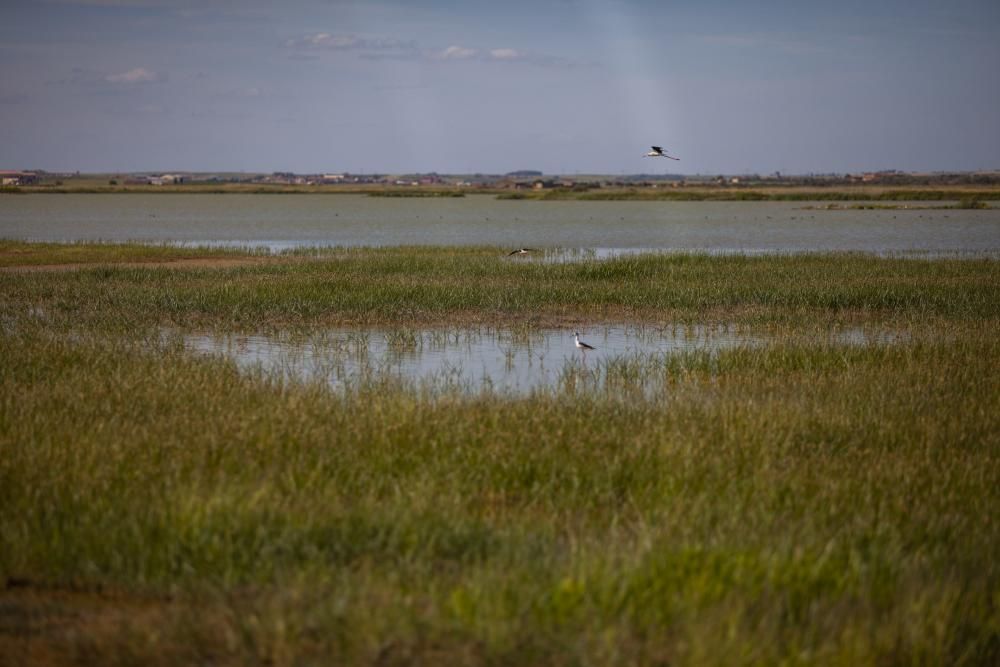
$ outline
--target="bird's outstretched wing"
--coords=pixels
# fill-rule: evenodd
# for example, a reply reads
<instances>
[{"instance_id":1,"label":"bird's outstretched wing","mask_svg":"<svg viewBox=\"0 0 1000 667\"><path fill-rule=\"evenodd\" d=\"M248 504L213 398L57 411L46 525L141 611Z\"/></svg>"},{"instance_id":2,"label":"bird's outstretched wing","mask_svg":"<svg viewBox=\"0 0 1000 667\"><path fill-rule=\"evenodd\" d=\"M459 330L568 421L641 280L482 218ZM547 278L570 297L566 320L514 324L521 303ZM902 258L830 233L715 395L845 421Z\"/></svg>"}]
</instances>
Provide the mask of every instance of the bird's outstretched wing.
<instances>
[{"instance_id":1,"label":"bird's outstretched wing","mask_svg":"<svg viewBox=\"0 0 1000 667\"><path fill-rule=\"evenodd\" d=\"M663 151L664 150L660 147L656 146L651 146L652 150L658 153L662 153Z\"/></svg>"}]
</instances>

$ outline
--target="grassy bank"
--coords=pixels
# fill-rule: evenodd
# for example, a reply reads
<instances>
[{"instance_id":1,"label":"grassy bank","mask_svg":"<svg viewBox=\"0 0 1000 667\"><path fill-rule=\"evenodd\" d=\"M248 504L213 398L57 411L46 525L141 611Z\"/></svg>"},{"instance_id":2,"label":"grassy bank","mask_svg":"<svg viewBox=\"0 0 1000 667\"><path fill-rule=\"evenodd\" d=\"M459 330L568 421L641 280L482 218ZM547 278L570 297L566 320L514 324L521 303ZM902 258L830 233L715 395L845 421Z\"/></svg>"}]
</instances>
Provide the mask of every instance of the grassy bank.
<instances>
[{"instance_id":1,"label":"grassy bank","mask_svg":"<svg viewBox=\"0 0 1000 667\"><path fill-rule=\"evenodd\" d=\"M495 249L398 248L291 255L276 264L220 268L115 267L94 247L96 267L57 273L0 271L0 585L0 663L21 664L670 664L995 664L1000 657L1000 525L1000 342L1000 282L994 261L918 261L839 255L752 258L680 256L550 265L508 260ZM511 325L624 316L772 327L767 345L638 361L642 368L595 392L547 391L527 397L424 392L380 376L346 391L240 371L224 358L193 356L156 328L320 328L333 321L447 324L488 321ZM895 344L841 345L811 335L844 321L913 332ZM630 392L646 371L664 376L655 393ZM18 255L8 243L0 257L9 267Z\"/></svg>"},{"instance_id":2,"label":"grassy bank","mask_svg":"<svg viewBox=\"0 0 1000 667\"><path fill-rule=\"evenodd\" d=\"M97 265L101 264L110 265L125 263L149 263L168 262L189 259L230 259L260 256L261 252L251 249L192 247L180 247L168 244L130 243L55 243L11 241L0 239L0 270L47 265Z\"/></svg>"},{"instance_id":3,"label":"grassy bank","mask_svg":"<svg viewBox=\"0 0 1000 667\"><path fill-rule=\"evenodd\" d=\"M693 187L670 187L590 190L556 189L510 192L497 194L499 199L543 200L620 201L882 201L930 201L961 200L994 201L1000 199L1000 188L987 187L889 188L872 186L815 188L806 186L757 188L743 187Z\"/></svg>"},{"instance_id":4,"label":"grassy bank","mask_svg":"<svg viewBox=\"0 0 1000 667\"><path fill-rule=\"evenodd\" d=\"M550 263L511 258L500 248L412 248L311 250L283 255L276 261L201 270L173 270L158 264L120 266L109 262L109 255L123 261L153 253L161 260L191 255L187 249L79 244L69 248L7 242L0 244L0 313L8 316L43 311L53 327L106 327L130 330L164 325L239 330L311 327L337 324L551 326L607 322L739 323L755 325L813 323L822 326L851 320L908 323L934 318L959 321L996 317L1000 300L1000 264L991 260L886 259L858 254L750 257L693 255L633 256L610 260ZM94 267L67 273L36 273L2 270L31 263L51 263L68 258Z\"/></svg>"}]
</instances>

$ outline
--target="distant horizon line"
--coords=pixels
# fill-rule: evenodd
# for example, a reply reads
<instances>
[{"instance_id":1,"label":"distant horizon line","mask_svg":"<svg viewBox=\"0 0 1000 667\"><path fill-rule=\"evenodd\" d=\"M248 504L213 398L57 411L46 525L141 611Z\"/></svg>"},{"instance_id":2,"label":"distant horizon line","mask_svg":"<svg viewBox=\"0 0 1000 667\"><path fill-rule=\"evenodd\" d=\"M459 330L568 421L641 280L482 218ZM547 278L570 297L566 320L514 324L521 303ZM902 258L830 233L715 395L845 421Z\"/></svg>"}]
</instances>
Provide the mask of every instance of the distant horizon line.
<instances>
[{"instance_id":1,"label":"distant horizon line","mask_svg":"<svg viewBox=\"0 0 1000 667\"><path fill-rule=\"evenodd\" d=\"M670 172L665 173L633 172L564 171L550 172L534 169L522 169L500 172L478 171L467 172L419 171L359 171L337 170L300 171L278 169L268 170L224 169L152 169L108 170L52 170L41 168L15 169L0 169L0 173L29 173L62 176L151 175L180 174L207 174L286 175L304 176L319 175L382 176L427 175L455 177L466 176L508 177L515 176L583 176L669 178L715 178L719 176L806 177L838 176L848 174L893 174L913 176L925 176L955 174L1000 174L1000 167L995 168L954 170L950 169L922 170L878 169L792 172L778 170L766 172L756 171L717 171L692 173Z\"/></svg>"}]
</instances>

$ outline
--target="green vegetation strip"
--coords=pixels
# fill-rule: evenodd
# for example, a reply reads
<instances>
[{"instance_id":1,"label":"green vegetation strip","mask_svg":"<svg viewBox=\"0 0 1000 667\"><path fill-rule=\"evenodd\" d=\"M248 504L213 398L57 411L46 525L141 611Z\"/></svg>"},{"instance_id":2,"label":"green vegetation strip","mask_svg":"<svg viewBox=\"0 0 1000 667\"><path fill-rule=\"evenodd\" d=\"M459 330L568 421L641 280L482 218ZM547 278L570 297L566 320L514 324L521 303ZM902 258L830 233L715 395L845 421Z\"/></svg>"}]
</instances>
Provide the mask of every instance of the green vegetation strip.
<instances>
[{"instance_id":1,"label":"green vegetation strip","mask_svg":"<svg viewBox=\"0 0 1000 667\"><path fill-rule=\"evenodd\" d=\"M0 273L0 574L9 584L0 594L0 651L22 664L48 658L112 664L796 664L997 664L1000 644L1000 390L996 262L888 260L853 255L757 258L661 257L550 266L498 259L496 249L349 250L277 266L174 270L101 267L68 273ZM174 322L232 327L279 321L314 328L336 315L403 321L471 311L516 322L534 308L573 317L600 314L631 294L636 312L715 316L741 324L781 321L780 332L766 346L673 356L668 380L656 395L624 401L560 390L521 398L420 393L382 378L340 394L325 386L242 373L221 357L198 358L141 326ZM893 345L846 346L809 342L809 333L843 317L865 324L899 323L920 334ZM467 290L440 309L434 305L453 281Z\"/></svg>"},{"instance_id":2,"label":"green vegetation strip","mask_svg":"<svg viewBox=\"0 0 1000 667\"><path fill-rule=\"evenodd\" d=\"M498 194L497 199L528 200L637 201L934 201L953 200L976 201L1000 199L1000 188L940 189L924 188L902 189L864 188L848 189L828 188L822 189L800 188L732 188L664 187L654 188L579 190L558 188L546 190L507 192ZM961 208L982 208L981 204Z\"/></svg>"},{"instance_id":3,"label":"green vegetation strip","mask_svg":"<svg viewBox=\"0 0 1000 667\"><path fill-rule=\"evenodd\" d=\"M0 242L0 315L12 317L43 310L52 327L99 327L129 331L163 325L230 330L313 327L339 324L553 326L605 322L731 323L756 325L813 323L821 325L855 320L906 323L935 318L958 321L997 317L1000 300L1000 263L990 259L958 260L885 259L861 254L772 256L651 255L557 263L507 258L505 249L431 247L309 250L283 255L280 260L217 268L170 269L155 265L115 265L107 255L124 262L151 253L162 259L192 256L189 249L163 247L82 245L67 248ZM3 271L1 267L60 261L95 262L94 268L55 273Z\"/></svg>"},{"instance_id":4,"label":"green vegetation strip","mask_svg":"<svg viewBox=\"0 0 1000 667\"><path fill-rule=\"evenodd\" d=\"M180 247L168 244L128 243L27 243L14 241L0 240L0 269L44 265L75 264L103 264L177 261L182 259L241 258L260 256L265 250L206 247Z\"/></svg>"}]
</instances>

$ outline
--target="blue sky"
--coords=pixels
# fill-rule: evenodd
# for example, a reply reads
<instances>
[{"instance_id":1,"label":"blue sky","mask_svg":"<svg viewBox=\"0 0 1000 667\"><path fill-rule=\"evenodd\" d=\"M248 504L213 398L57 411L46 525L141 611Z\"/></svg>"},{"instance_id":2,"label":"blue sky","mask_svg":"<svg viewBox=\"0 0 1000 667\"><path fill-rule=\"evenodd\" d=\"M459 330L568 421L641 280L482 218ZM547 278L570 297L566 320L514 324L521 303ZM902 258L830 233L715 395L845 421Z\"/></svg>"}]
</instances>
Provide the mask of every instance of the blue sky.
<instances>
[{"instance_id":1,"label":"blue sky","mask_svg":"<svg viewBox=\"0 0 1000 667\"><path fill-rule=\"evenodd\" d=\"M1000 3L995 0L784 2L593 0L454 2L415 0L261 2L256 0L0 0L0 168L96 171L136 170L495 173L528 168L553 173L633 173L668 170L691 174L845 172L869 170L971 170L1000 168ZM677 164L640 158L651 143L664 146L683 159Z\"/></svg>"}]
</instances>

